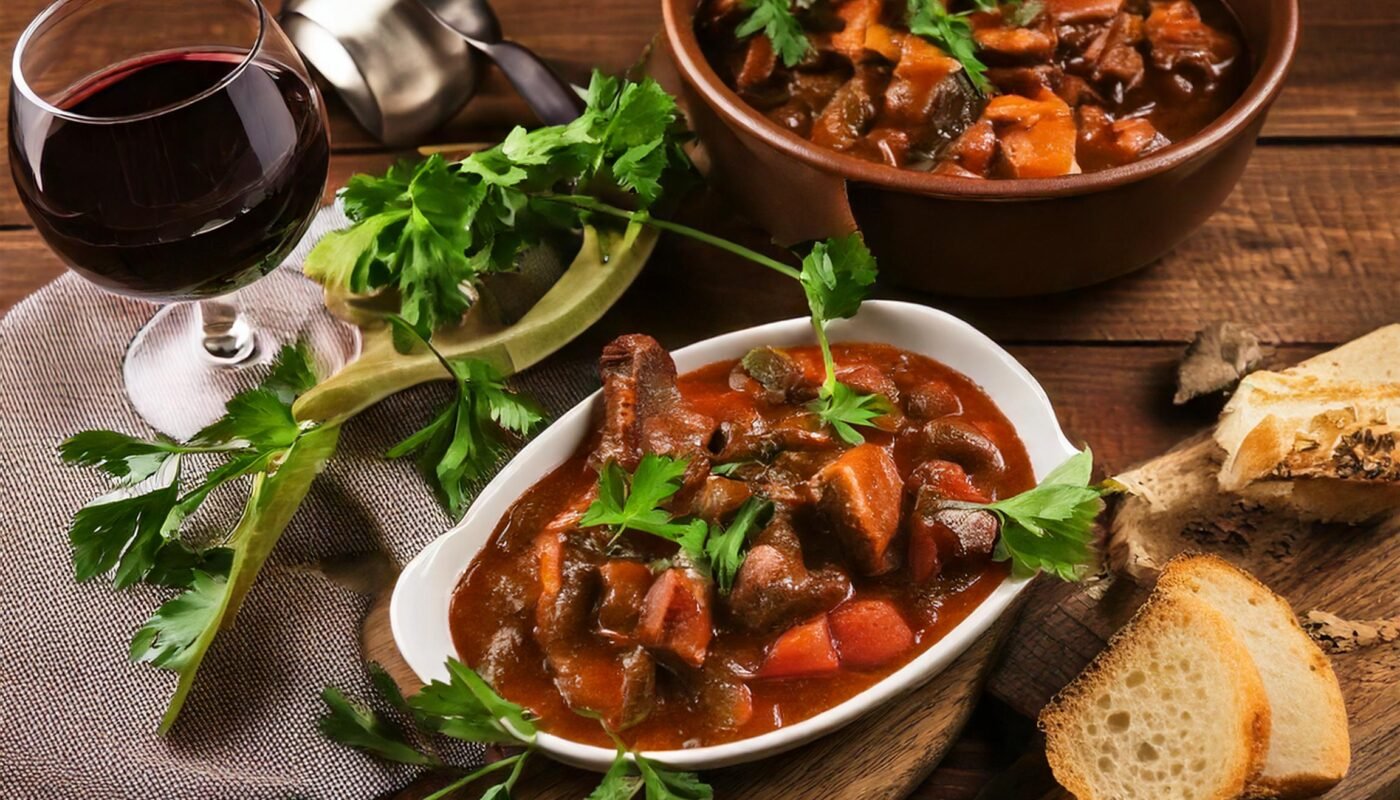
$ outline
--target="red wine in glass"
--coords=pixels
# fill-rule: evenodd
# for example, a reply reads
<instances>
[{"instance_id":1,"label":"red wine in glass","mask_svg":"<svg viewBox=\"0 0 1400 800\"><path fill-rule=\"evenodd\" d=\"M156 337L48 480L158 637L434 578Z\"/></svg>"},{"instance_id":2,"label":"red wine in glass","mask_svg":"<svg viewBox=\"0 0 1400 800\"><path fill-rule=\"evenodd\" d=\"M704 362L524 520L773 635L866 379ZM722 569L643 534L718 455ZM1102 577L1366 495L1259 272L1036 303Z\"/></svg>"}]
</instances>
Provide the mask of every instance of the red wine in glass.
<instances>
[{"instance_id":1,"label":"red wine in glass","mask_svg":"<svg viewBox=\"0 0 1400 800\"><path fill-rule=\"evenodd\" d=\"M158 53L111 67L70 90L57 106L86 118L130 119L122 124L54 124L40 141L28 141L28 159L14 159L14 179L37 227L54 251L91 280L114 291L159 300L187 300L229 293L275 268L295 244L323 190L329 155L327 137L311 86L292 71L254 62L223 89L218 88L243 61L247 54L208 50ZM165 113L144 116L184 102L207 91L213 95ZM11 125L11 153L20 151Z\"/></svg>"},{"instance_id":2,"label":"red wine in glass","mask_svg":"<svg viewBox=\"0 0 1400 800\"><path fill-rule=\"evenodd\" d=\"M138 413L161 432L183 439L220 416L229 397L254 383L282 346L305 341L325 372L345 363L358 349L358 333L328 315L319 288L292 269L277 269L299 243L321 204L330 158L324 107L304 62L259 0L57 0L30 23L16 45L11 79L8 135L12 178L34 225L53 250L77 273L111 292L166 303L141 330L104 330L94 323L125 324L100 310L112 304L92 294L68 295L94 315L87 328L129 341L122 369L127 396Z\"/></svg>"}]
</instances>

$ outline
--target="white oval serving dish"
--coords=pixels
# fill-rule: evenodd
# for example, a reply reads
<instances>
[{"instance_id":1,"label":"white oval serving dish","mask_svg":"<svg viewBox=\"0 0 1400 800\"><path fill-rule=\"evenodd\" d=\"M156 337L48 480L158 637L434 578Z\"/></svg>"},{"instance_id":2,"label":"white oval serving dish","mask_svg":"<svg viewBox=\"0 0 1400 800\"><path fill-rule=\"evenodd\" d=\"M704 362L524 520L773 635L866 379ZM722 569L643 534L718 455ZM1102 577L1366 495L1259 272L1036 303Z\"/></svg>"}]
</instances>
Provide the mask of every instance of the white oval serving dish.
<instances>
[{"instance_id":1,"label":"white oval serving dish","mask_svg":"<svg viewBox=\"0 0 1400 800\"><path fill-rule=\"evenodd\" d=\"M583 441L603 402L597 391L562 416L530 443L486 486L459 524L436 539L406 566L395 587L390 608L391 627L397 648L422 681L447 680L445 660L457 656L449 628L449 602L460 576L493 533L499 520L524 491L568 458ZM1027 449L1037 481L1076 452L1061 430L1047 395L1026 369L985 335L949 314L917 304L891 301L866 301L855 318L833 322L829 330L831 340L885 343L933 358L968 376L990 396L1014 427ZM712 746L644 753L647 757L676 769L703 770L749 762L786 751L840 728L870 710L925 683L954 660L1003 613L1030 580L1008 577L953 630L903 667L870 688L810 718L758 736ZM756 345L791 346L815 344L809 320L802 318L762 325L708 339L672 353L681 374L717 361L738 358ZM583 744L541 732L536 743L552 759L603 772L614 761L614 749Z\"/></svg>"}]
</instances>

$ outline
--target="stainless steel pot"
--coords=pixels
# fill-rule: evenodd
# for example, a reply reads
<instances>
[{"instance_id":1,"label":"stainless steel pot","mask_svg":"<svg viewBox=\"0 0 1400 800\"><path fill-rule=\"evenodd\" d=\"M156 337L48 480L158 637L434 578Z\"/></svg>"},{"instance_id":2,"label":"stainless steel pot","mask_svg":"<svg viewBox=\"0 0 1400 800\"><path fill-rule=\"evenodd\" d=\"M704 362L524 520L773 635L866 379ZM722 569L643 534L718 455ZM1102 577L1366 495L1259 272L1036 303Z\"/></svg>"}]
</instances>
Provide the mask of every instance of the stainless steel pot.
<instances>
[{"instance_id":1,"label":"stainless steel pot","mask_svg":"<svg viewBox=\"0 0 1400 800\"><path fill-rule=\"evenodd\" d=\"M282 26L308 63L338 92L359 122L378 139L390 145L412 144L452 116L474 94L485 59L459 35L442 24L416 0L288 0L281 15Z\"/></svg>"}]
</instances>

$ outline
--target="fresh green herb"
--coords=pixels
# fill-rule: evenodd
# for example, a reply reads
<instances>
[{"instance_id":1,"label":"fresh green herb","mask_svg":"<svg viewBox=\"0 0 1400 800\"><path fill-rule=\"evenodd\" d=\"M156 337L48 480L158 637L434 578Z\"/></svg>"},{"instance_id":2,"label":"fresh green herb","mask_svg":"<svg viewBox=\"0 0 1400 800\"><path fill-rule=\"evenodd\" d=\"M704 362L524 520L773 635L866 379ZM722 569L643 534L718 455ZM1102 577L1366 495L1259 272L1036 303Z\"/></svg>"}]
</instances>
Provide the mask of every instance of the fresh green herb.
<instances>
[{"instance_id":1,"label":"fresh green herb","mask_svg":"<svg viewBox=\"0 0 1400 800\"><path fill-rule=\"evenodd\" d=\"M321 696L329 711L318 720L318 728L325 737L333 741L367 751L383 759L407 764L428 765L438 763L437 759L423 752L406 741L398 727L382 717L366 705L349 699L337 688L328 686L323 689Z\"/></svg>"},{"instance_id":2,"label":"fresh green herb","mask_svg":"<svg viewBox=\"0 0 1400 800\"><path fill-rule=\"evenodd\" d=\"M567 125L513 130L501 145L452 163L437 154L416 165L399 164L381 177L356 175L340 194L353 226L323 237L303 265L307 276L359 296L391 288L399 294L400 315L425 339L438 327L455 324L474 302L467 288L485 274L514 270L517 257L549 231L576 227L577 217L534 201L534 195L558 190L621 194L643 208L658 200L666 174L689 171L689 162L681 149L684 133L674 99L652 80L625 82L595 72L586 96L586 108L580 117ZM400 351L407 351L412 339L396 338Z\"/></svg>"},{"instance_id":3,"label":"fresh green herb","mask_svg":"<svg viewBox=\"0 0 1400 800\"><path fill-rule=\"evenodd\" d=\"M522 438L530 436L543 420L543 414L532 401L510 391L499 374L486 362L473 359L451 361L444 357L406 321L391 315L389 321L435 355L443 368L454 380L456 391L454 398L423 428L401 441L385 454L392 460L418 451L420 468L434 485L444 505L454 518L459 518L466 507L465 493L469 483L482 477L499 460L505 445L500 433L506 432Z\"/></svg>"},{"instance_id":4,"label":"fresh green herb","mask_svg":"<svg viewBox=\"0 0 1400 800\"><path fill-rule=\"evenodd\" d=\"M877 273L875 260L858 233L817 243L803 260L800 279L811 313L811 322L823 356L825 375L818 397L808 407L826 424L830 425L845 442L858 445L865 440L854 426L871 426L875 420L890 411L888 401L874 395L861 395L836 380L834 361L825 328L832 319L853 317L873 284Z\"/></svg>"},{"instance_id":5,"label":"fresh green herb","mask_svg":"<svg viewBox=\"0 0 1400 800\"><path fill-rule=\"evenodd\" d=\"M1042 0L1011 0L1003 10L1003 17L1006 22L1015 27L1026 27L1039 17L1044 10L1044 6Z\"/></svg>"},{"instance_id":6,"label":"fresh green herb","mask_svg":"<svg viewBox=\"0 0 1400 800\"><path fill-rule=\"evenodd\" d=\"M708 528L702 520L683 522L673 521L672 515L662 507L681 487L681 479L690 464L688 460L648 453L641 460L631 477L615 462L609 461L600 472L598 497L586 510L579 522L580 527L608 526L619 536L627 530L634 530L654 535L676 543L695 560L703 561Z\"/></svg>"},{"instance_id":7,"label":"fresh green herb","mask_svg":"<svg viewBox=\"0 0 1400 800\"><path fill-rule=\"evenodd\" d=\"M735 37L742 39L762 31L786 67L793 67L804 59L811 50L811 44L800 22L794 14L790 0L743 0L743 7L752 12L735 30Z\"/></svg>"},{"instance_id":8,"label":"fresh green herb","mask_svg":"<svg viewBox=\"0 0 1400 800\"><path fill-rule=\"evenodd\" d=\"M440 800L484 776L510 768L506 780L486 790L481 799L508 800L534 748L535 726L524 708L500 697L474 671L454 659L447 661L450 683L434 682L406 701L384 671L372 666L374 688L389 704L414 723L421 734L440 734L470 741L524 746L525 750L469 772L425 799ZM348 699L337 689L329 686L321 693L328 709L317 726L325 737L340 744L357 748L388 760L412 764L439 765L436 759L408 743L400 730L362 704ZM675 772L628 750L625 744L605 726L617 747L617 756L595 790L588 795L588 800L629 800L645 787L646 800L712 800L714 792L693 773Z\"/></svg>"},{"instance_id":9,"label":"fresh green herb","mask_svg":"<svg viewBox=\"0 0 1400 800\"><path fill-rule=\"evenodd\" d=\"M718 532L712 528L705 544L705 552L713 575L721 593L728 594L746 554L745 547L751 535L764 527L771 516L773 508L772 502L760 497L751 497L742 504L728 527Z\"/></svg>"},{"instance_id":10,"label":"fresh green herb","mask_svg":"<svg viewBox=\"0 0 1400 800\"><path fill-rule=\"evenodd\" d=\"M1087 447L1055 469L1035 488L1006 499L987 504L949 503L954 507L987 509L1001 521L1001 532L993 554L994 560L1011 562L1014 575L1028 577L1042 570L1068 581L1080 580L1093 562L1093 523L1103 509L1105 489L1091 484L1092 452Z\"/></svg>"},{"instance_id":11,"label":"fresh green herb","mask_svg":"<svg viewBox=\"0 0 1400 800\"><path fill-rule=\"evenodd\" d=\"M76 512L69 533L77 578L81 581L111 572L115 588L145 583L182 590L161 606L133 637L129 651L130 659L179 672L181 681L161 724L162 733L172 725L205 652L220 627L231 621L265 557L296 509L318 468L334 449L338 427L301 425L293 420L289 404L315 380L308 353L298 346L281 350L265 383L230 399L224 417L183 444L164 439L144 440L111 431L86 431L62 443L59 455L70 464L98 468L118 486L117 492L94 501ZM252 494L237 526L221 540L204 547L192 547L179 538L182 525L216 489L246 475L254 475ZM187 455L217 455L225 460L191 488L183 485Z\"/></svg>"},{"instance_id":12,"label":"fresh green herb","mask_svg":"<svg viewBox=\"0 0 1400 800\"><path fill-rule=\"evenodd\" d=\"M449 659L446 664L450 680L446 683L435 680L407 701L422 727L447 736L467 741L508 744L517 742L532 743L536 734L536 727L526 709L499 696L476 672L455 659Z\"/></svg>"},{"instance_id":13,"label":"fresh green herb","mask_svg":"<svg viewBox=\"0 0 1400 800\"><path fill-rule=\"evenodd\" d=\"M976 57L977 46L968 17L970 12L953 13L947 10L943 0L908 0L908 25L911 32L938 45L960 63L975 87L985 94L991 87L985 75L986 65Z\"/></svg>"}]
</instances>

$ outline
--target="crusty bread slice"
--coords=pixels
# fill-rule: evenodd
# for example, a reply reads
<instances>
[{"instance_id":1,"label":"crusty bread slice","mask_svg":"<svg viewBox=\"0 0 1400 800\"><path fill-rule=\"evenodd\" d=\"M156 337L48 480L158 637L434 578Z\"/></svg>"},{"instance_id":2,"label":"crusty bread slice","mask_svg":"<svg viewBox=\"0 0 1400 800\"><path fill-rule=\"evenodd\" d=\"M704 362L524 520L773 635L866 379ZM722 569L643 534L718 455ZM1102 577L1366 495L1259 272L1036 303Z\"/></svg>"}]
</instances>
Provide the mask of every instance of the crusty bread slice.
<instances>
[{"instance_id":1,"label":"crusty bread slice","mask_svg":"<svg viewBox=\"0 0 1400 800\"><path fill-rule=\"evenodd\" d=\"M1040 713L1040 724L1046 735L1047 758L1057 780L1081 800L1227 800L1241 796L1261 767L1268 747L1269 705L1258 670L1227 618L1205 601L1188 593L1155 593L1091 665Z\"/></svg>"},{"instance_id":2,"label":"crusty bread slice","mask_svg":"<svg viewBox=\"0 0 1400 800\"><path fill-rule=\"evenodd\" d=\"M1258 371L1246 376L1226 406L1217 425L1215 438L1226 454L1219 477L1222 488L1232 492L1261 479L1324 478L1389 485L1400 481L1400 356L1400 325L1390 325L1280 372Z\"/></svg>"},{"instance_id":3,"label":"crusty bread slice","mask_svg":"<svg viewBox=\"0 0 1400 800\"><path fill-rule=\"evenodd\" d=\"M1156 592L1187 594L1204 600L1230 620L1238 636L1253 657L1269 699L1271 724L1268 750L1261 775L1249 786L1248 794L1258 797L1299 798L1319 795L1338 783L1349 768L1350 756L1347 715L1338 681L1326 656L1301 628L1289 604L1252 576L1215 555L1187 554L1174 559L1164 568Z\"/></svg>"}]
</instances>

